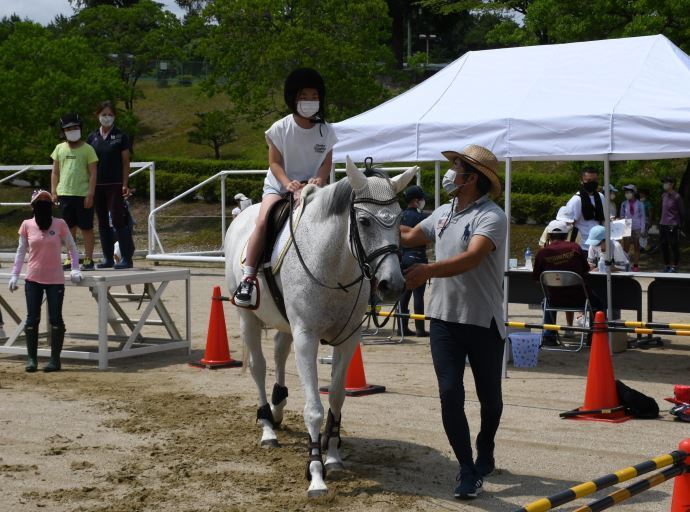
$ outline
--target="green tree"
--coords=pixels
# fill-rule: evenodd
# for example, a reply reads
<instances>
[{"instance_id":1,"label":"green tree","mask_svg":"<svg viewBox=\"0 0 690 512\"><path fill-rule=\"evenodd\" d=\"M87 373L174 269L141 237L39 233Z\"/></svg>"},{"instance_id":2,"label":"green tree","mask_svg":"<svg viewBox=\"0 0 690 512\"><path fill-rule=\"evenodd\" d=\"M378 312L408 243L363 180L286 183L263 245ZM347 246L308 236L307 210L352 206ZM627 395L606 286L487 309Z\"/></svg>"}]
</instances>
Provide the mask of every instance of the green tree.
<instances>
[{"instance_id":1,"label":"green tree","mask_svg":"<svg viewBox=\"0 0 690 512\"><path fill-rule=\"evenodd\" d=\"M73 19L73 31L89 39L105 60L114 64L118 70L121 81L125 84L127 92L124 98L126 110L133 110L134 101L137 96L137 83L144 73L152 71L159 59L176 59L181 55L180 22L173 13L162 9L162 5L150 0L140 0L133 6L126 8L117 8L110 5L104 5L82 9Z\"/></svg>"},{"instance_id":2,"label":"green tree","mask_svg":"<svg viewBox=\"0 0 690 512\"><path fill-rule=\"evenodd\" d=\"M662 33L685 51L690 51L690 0L520 0L510 1L488 0L421 0L422 5L436 9L445 14L466 10L501 15L502 21L487 33L487 41L504 44L549 44L656 34Z\"/></svg>"},{"instance_id":3,"label":"green tree","mask_svg":"<svg viewBox=\"0 0 690 512\"><path fill-rule=\"evenodd\" d=\"M283 101L283 81L292 70L301 66L313 67L321 73L327 85L327 107L329 120L335 120L360 111L379 103L387 97L386 90L377 78L389 75L393 62L392 53L385 43L390 40L390 21L385 0L362 0L343 2L339 0L306 0L299 2L271 0L214 0L204 11L209 23L209 35L204 42L204 50L214 71L205 85L210 93L222 91L229 95L238 112L260 123L262 117L269 115L274 117L287 111Z\"/></svg>"},{"instance_id":4,"label":"green tree","mask_svg":"<svg viewBox=\"0 0 690 512\"><path fill-rule=\"evenodd\" d=\"M195 113L199 120L194 124L194 128L188 132L188 140L190 143L209 146L213 148L216 160L221 158L220 149L222 146L237 139L234 128L232 125L232 118L227 111L222 111L217 110L204 113Z\"/></svg>"},{"instance_id":5,"label":"green tree","mask_svg":"<svg viewBox=\"0 0 690 512\"><path fill-rule=\"evenodd\" d=\"M141 0L69 0L69 2L73 7L75 9L90 8L105 5L111 6L119 8L123 8L130 7L138 3Z\"/></svg>"},{"instance_id":6,"label":"green tree","mask_svg":"<svg viewBox=\"0 0 690 512\"><path fill-rule=\"evenodd\" d=\"M114 68L105 66L101 58L84 38L76 36L56 37L47 29L31 22L15 22L12 33L0 42L0 83L4 84L0 103L0 153L4 162L46 162L53 148L58 141L58 119L64 112L73 111L81 113L86 121L85 131L95 125L95 120L91 114L97 104L107 98L117 98L123 96L124 90Z\"/></svg>"}]
</instances>

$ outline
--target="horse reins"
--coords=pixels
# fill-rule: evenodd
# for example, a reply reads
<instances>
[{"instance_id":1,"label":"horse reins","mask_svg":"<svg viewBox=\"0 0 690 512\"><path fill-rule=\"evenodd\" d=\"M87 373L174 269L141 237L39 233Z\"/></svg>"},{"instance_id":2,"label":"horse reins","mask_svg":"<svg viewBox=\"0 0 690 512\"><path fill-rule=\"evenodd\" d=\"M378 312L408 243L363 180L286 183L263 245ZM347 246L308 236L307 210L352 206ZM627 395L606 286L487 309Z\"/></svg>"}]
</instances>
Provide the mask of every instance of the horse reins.
<instances>
[{"instance_id":1,"label":"horse reins","mask_svg":"<svg viewBox=\"0 0 690 512\"><path fill-rule=\"evenodd\" d=\"M294 206L294 196L290 192L290 210L289 225L292 242L301 265L310 279L321 287L348 292L349 288L360 282L357 296L348 318L334 339L337 340L352 317L361 292L364 279L370 281L374 279L379 267L388 255L398 253L400 247L396 244L390 244L379 248L367 255L361 240L356 218L355 204L368 203L385 206L397 202L396 198L384 201L371 198L363 199L357 199L353 190L351 198L349 218L350 218L349 242L351 251L357 262L361 273L359 277L345 285L339 283L335 286L331 286L320 281L308 268L303 258L295 236L293 220ZM338 342L334 341L326 343L332 346L336 346L344 342L361 327L366 319L366 315L362 320L348 335ZM381 256L381 258L373 269L371 263ZM387 318L383 325L389 320Z\"/></svg>"}]
</instances>

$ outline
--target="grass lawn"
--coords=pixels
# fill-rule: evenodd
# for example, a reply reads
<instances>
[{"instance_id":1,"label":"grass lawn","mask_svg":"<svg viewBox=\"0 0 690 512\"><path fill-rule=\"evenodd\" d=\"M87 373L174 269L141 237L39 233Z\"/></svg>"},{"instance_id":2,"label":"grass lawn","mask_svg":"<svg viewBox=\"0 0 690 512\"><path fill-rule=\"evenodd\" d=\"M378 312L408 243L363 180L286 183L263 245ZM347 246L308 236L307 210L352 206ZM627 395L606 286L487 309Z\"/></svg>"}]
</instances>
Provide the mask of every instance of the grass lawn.
<instances>
[{"instance_id":1,"label":"grass lawn","mask_svg":"<svg viewBox=\"0 0 690 512\"><path fill-rule=\"evenodd\" d=\"M155 80L146 80L141 82L140 89L145 97L135 101L134 108L139 119L142 132L135 142L135 159L154 159L158 157L200 158L214 159L212 147L188 143L187 133L199 119L194 113L226 109L231 105L226 96L218 95L209 98L197 84L188 87L173 85L159 89ZM263 160L267 159L267 149L264 134L270 123L266 121L266 126L257 128L243 121L234 126L237 140L221 147L221 155L223 159L246 159Z\"/></svg>"}]
</instances>

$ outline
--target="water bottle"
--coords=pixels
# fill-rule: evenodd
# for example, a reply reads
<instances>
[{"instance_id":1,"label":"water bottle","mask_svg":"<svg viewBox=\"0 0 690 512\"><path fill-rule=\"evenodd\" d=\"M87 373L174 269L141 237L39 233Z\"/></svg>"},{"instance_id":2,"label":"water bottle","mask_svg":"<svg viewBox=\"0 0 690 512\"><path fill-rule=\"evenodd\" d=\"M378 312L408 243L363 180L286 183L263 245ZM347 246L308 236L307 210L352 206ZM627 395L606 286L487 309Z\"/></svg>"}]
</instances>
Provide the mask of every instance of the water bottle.
<instances>
[{"instance_id":1,"label":"water bottle","mask_svg":"<svg viewBox=\"0 0 690 512\"><path fill-rule=\"evenodd\" d=\"M598 264L598 272L602 273L606 273L606 269L605 260L603 254L602 254L599 259Z\"/></svg>"},{"instance_id":2,"label":"water bottle","mask_svg":"<svg viewBox=\"0 0 690 512\"><path fill-rule=\"evenodd\" d=\"M525 252L525 267L528 271L533 269L532 257L532 253L529 247L528 246Z\"/></svg>"}]
</instances>

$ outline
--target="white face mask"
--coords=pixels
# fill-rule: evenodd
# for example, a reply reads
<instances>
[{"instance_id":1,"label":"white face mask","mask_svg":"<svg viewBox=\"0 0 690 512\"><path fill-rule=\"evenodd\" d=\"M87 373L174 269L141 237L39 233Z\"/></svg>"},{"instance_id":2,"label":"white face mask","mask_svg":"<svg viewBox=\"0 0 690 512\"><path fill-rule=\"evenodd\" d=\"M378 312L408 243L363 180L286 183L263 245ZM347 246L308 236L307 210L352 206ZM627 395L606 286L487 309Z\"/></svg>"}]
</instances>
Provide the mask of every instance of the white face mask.
<instances>
[{"instance_id":1,"label":"white face mask","mask_svg":"<svg viewBox=\"0 0 690 512\"><path fill-rule=\"evenodd\" d=\"M419 199L418 202L417 210L420 212L422 212L425 206L425 200L423 199Z\"/></svg>"},{"instance_id":2,"label":"white face mask","mask_svg":"<svg viewBox=\"0 0 690 512\"><path fill-rule=\"evenodd\" d=\"M70 142L75 142L81 139L81 130L79 129L75 129L77 130L73 130L65 131L65 138Z\"/></svg>"},{"instance_id":3,"label":"white face mask","mask_svg":"<svg viewBox=\"0 0 690 512\"><path fill-rule=\"evenodd\" d=\"M301 116L305 118L310 118L319 112L320 102L318 101L298 101L297 106L297 113Z\"/></svg>"},{"instance_id":4,"label":"white face mask","mask_svg":"<svg viewBox=\"0 0 690 512\"><path fill-rule=\"evenodd\" d=\"M448 169L444 174L442 182L442 186L446 193L452 196L458 191L458 187L455 183L455 178L456 180L457 175L456 171L452 169Z\"/></svg>"},{"instance_id":5,"label":"white face mask","mask_svg":"<svg viewBox=\"0 0 690 512\"><path fill-rule=\"evenodd\" d=\"M108 128L112 126L114 122L114 116L108 115L103 115L99 116L99 121L102 126L106 128Z\"/></svg>"}]
</instances>

